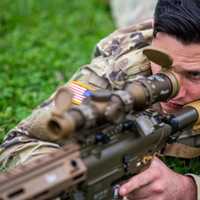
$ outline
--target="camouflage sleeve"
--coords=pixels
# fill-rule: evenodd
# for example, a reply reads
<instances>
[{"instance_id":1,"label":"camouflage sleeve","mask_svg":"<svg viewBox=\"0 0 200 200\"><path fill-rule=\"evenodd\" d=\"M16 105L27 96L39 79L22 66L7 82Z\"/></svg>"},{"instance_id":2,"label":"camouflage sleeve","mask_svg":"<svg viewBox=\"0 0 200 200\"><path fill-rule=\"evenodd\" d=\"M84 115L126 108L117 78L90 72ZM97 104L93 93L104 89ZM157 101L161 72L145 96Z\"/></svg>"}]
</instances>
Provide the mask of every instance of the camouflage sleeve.
<instances>
[{"instance_id":1,"label":"camouflage sleeve","mask_svg":"<svg viewBox=\"0 0 200 200\"><path fill-rule=\"evenodd\" d=\"M151 43L152 33L152 23L148 22L129 28L117 31L112 34L98 43L96 48L95 55L90 64L84 66L80 68L64 87L70 88L74 95L72 101L75 104L80 104L85 97L89 96L94 91L100 89L114 89L123 87L126 81L130 81L138 74L150 74L150 64L146 57L142 54L142 49ZM53 139L49 137L46 126L47 122L51 115L52 109L54 109L54 99L56 92L46 101L34 110L32 114L17 125L18 126L9 132L2 145L0 145L0 163L2 167L8 169L19 165L28 163L34 159L45 155L48 153L60 148L59 144L55 144Z\"/></svg>"},{"instance_id":2,"label":"camouflage sleeve","mask_svg":"<svg viewBox=\"0 0 200 200\"><path fill-rule=\"evenodd\" d=\"M40 158L48 153L51 153L59 149L59 145L52 143L39 140L27 136L22 133L12 131L1 146L0 149L0 171L6 171L18 165L27 164L31 161Z\"/></svg>"}]
</instances>

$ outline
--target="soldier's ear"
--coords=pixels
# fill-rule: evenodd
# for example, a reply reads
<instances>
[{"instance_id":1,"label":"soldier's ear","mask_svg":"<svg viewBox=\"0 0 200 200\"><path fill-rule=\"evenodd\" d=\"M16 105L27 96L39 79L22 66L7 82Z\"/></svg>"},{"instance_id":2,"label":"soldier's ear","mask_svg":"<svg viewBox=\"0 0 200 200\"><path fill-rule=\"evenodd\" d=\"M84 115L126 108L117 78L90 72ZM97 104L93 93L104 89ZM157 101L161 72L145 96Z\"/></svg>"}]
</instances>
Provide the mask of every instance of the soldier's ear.
<instances>
[{"instance_id":1,"label":"soldier's ear","mask_svg":"<svg viewBox=\"0 0 200 200\"><path fill-rule=\"evenodd\" d=\"M64 87L59 88L54 97L54 102L55 106L53 107L55 107L53 111L53 114L57 115L61 115L71 107L72 103L72 99L73 95L69 88L66 87L66 86L62 86Z\"/></svg>"}]
</instances>

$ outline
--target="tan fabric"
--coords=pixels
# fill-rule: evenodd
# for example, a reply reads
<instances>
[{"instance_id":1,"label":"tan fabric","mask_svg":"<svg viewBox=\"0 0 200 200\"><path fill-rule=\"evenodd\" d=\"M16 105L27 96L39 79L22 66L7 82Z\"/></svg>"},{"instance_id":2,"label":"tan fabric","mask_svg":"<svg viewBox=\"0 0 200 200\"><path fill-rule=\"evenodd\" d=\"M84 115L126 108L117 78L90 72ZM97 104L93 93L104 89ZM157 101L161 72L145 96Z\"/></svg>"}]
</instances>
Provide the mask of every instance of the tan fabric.
<instances>
[{"instance_id":1,"label":"tan fabric","mask_svg":"<svg viewBox=\"0 0 200 200\"><path fill-rule=\"evenodd\" d=\"M55 151L59 149L61 147L58 145L53 143L45 142L30 138L24 135L20 135L16 136L15 141L8 141L4 142L4 146L1 146L0 151L0 164L1 162L0 169L1 171L8 170L19 165L26 164L33 160L37 159L47 154ZM6 149L5 146L8 145ZM8 143L11 142L10 144Z\"/></svg>"},{"instance_id":2,"label":"tan fabric","mask_svg":"<svg viewBox=\"0 0 200 200\"><path fill-rule=\"evenodd\" d=\"M165 154L163 155L176 157L183 158L187 158L189 159L194 158L200 156L200 148L193 147L183 144L179 143L176 143L172 144L167 144L163 153Z\"/></svg>"},{"instance_id":3,"label":"tan fabric","mask_svg":"<svg viewBox=\"0 0 200 200\"><path fill-rule=\"evenodd\" d=\"M197 200L200 200L200 177L196 175L192 174L185 174L187 175L191 177L192 177L196 184L197 188Z\"/></svg>"}]
</instances>

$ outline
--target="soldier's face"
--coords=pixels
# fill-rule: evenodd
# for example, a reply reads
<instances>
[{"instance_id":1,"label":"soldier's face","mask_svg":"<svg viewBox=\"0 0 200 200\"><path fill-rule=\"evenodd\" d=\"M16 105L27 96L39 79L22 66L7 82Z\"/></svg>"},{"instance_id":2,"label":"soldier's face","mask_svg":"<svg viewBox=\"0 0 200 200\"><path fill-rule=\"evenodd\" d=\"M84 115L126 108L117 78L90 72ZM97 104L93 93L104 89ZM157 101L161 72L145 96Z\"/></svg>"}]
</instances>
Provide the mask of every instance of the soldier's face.
<instances>
[{"instance_id":1,"label":"soldier's face","mask_svg":"<svg viewBox=\"0 0 200 200\"><path fill-rule=\"evenodd\" d=\"M172 37L166 34L162 33L158 33L152 44L156 48L163 49L167 53L173 58L173 64L172 69L180 83L180 90L177 96L167 102L161 103L162 108L167 112L172 112L179 109L184 105L190 102L200 99L200 44L193 44L187 45L183 44ZM156 65L157 64L152 63L152 72L155 73L159 72L161 70L160 66Z\"/></svg>"}]
</instances>

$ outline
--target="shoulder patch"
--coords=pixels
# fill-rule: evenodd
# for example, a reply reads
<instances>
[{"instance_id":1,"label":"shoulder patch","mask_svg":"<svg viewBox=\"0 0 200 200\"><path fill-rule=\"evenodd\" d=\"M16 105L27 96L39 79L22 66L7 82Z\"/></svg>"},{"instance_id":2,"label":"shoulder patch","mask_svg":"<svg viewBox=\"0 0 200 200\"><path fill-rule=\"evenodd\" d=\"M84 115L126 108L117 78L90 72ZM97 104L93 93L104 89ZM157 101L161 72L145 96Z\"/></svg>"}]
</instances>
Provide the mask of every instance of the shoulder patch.
<instances>
[{"instance_id":1,"label":"shoulder patch","mask_svg":"<svg viewBox=\"0 0 200 200\"><path fill-rule=\"evenodd\" d=\"M82 101L87 97L91 96L95 90L94 87L91 86L87 84L83 83L79 81L70 81L68 84L68 88L72 91L73 95L72 102L77 105L81 104Z\"/></svg>"}]
</instances>

